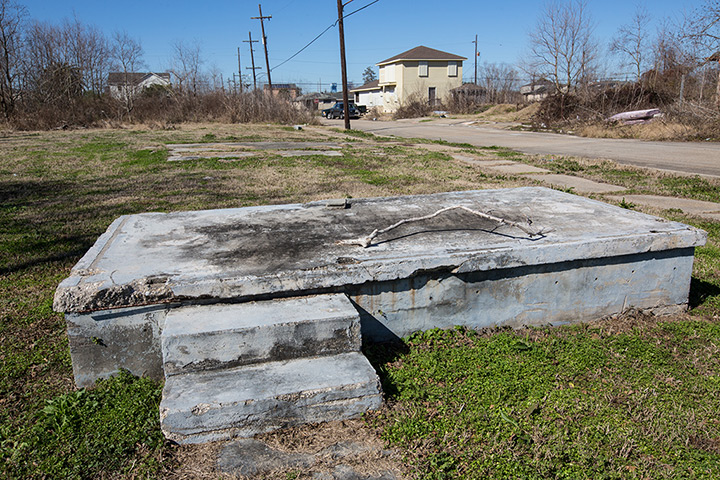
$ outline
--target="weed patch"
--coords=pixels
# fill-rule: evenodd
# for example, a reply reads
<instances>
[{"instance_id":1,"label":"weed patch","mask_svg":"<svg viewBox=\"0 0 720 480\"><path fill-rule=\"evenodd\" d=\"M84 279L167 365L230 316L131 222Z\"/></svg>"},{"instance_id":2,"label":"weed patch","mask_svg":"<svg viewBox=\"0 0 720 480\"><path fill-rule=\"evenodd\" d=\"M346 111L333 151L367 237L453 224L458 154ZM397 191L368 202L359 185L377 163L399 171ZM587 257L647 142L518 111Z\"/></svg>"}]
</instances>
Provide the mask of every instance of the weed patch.
<instances>
[{"instance_id":1,"label":"weed patch","mask_svg":"<svg viewBox=\"0 0 720 480\"><path fill-rule=\"evenodd\" d=\"M122 372L114 377L98 382L96 389L72 391L49 400L37 415L34 424L21 431L21 436L5 426L0 432L0 443L4 446L1 457L9 475L16 478L44 477L53 478L97 478L108 472L149 476L159 471L158 453L165 440L159 428L158 412L160 397L160 389L156 383ZM137 453L141 453L138 463L130 460L138 460Z\"/></svg>"},{"instance_id":2,"label":"weed patch","mask_svg":"<svg viewBox=\"0 0 720 480\"><path fill-rule=\"evenodd\" d=\"M405 350L378 362L392 406L374 418L388 444L402 448L417 478L673 478L692 470L697 478L712 478L720 474L720 453L714 441L720 434L719 400L705 397L717 388L718 363L711 353L720 332L719 324L689 320L664 323L640 315L632 319L633 327L624 326L621 333L612 333L612 325L599 324L514 331L433 330L406 338ZM692 337L693 347L679 352L677 346Z\"/></svg>"}]
</instances>

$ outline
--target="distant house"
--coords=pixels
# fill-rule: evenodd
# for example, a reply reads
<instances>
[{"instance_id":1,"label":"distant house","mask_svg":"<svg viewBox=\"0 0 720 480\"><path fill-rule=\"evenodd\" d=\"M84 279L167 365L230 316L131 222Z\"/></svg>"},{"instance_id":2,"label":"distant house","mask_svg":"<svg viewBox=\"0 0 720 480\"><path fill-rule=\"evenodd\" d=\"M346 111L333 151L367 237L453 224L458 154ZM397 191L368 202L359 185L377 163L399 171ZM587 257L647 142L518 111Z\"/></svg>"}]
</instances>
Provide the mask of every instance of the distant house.
<instances>
[{"instance_id":1,"label":"distant house","mask_svg":"<svg viewBox=\"0 0 720 480\"><path fill-rule=\"evenodd\" d=\"M375 106L382 106L383 112L394 112L401 105L413 99L426 101L432 106L436 105L449 95L451 90L462 85L462 62L467 58L423 46L419 46L375 64L379 67L379 78L376 85L372 82L350 91L354 94L358 105Z\"/></svg>"},{"instance_id":2,"label":"distant house","mask_svg":"<svg viewBox=\"0 0 720 480\"><path fill-rule=\"evenodd\" d=\"M310 110L321 110L332 107L337 101L342 101L342 93L337 92L329 93L324 93L315 92L301 95L293 99L293 103L296 105L301 105Z\"/></svg>"},{"instance_id":3,"label":"distant house","mask_svg":"<svg viewBox=\"0 0 720 480\"><path fill-rule=\"evenodd\" d=\"M354 102L358 105L365 105L368 109L376 107L383 108L383 94L382 90L379 86L379 80L374 80L350 91L354 97Z\"/></svg>"},{"instance_id":4,"label":"distant house","mask_svg":"<svg viewBox=\"0 0 720 480\"><path fill-rule=\"evenodd\" d=\"M296 84L288 83L280 83L278 84L272 84L272 92L273 96L279 96L287 99L292 100L301 95L301 90ZM270 91L270 85L264 84L263 90L266 92Z\"/></svg>"},{"instance_id":5,"label":"distant house","mask_svg":"<svg viewBox=\"0 0 720 480\"><path fill-rule=\"evenodd\" d=\"M534 81L520 87L520 92L523 96L525 102L532 102L541 101L556 90L555 84L548 80L542 78Z\"/></svg>"},{"instance_id":6,"label":"distant house","mask_svg":"<svg viewBox=\"0 0 720 480\"><path fill-rule=\"evenodd\" d=\"M110 72L108 75L108 90L110 95L114 98L121 100L134 97L138 95L146 89L156 85L164 87L170 87L170 73L136 72Z\"/></svg>"}]
</instances>

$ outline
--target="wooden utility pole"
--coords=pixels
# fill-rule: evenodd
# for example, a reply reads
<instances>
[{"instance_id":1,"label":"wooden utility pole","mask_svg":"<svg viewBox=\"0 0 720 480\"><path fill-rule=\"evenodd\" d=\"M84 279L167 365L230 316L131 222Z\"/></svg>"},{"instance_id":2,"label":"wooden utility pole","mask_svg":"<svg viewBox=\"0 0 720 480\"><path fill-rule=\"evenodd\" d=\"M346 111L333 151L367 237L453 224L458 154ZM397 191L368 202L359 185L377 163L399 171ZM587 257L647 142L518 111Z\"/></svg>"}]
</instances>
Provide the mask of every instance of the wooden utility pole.
<instances>
[{"instance_id":1,"label":"wooden utility pole","mask_svg":"<svg viewBox=\"0 0 720 480\"><path fill-rule=\"evenodd\" d=\"M474 84L477 85L478 81L477 59L478 57L478 44L477 35L475 35L475 39L473 43L475 44L475 49L474 76Z\"/></svg>"},{"instance_id":2,"label":"wooden utility pole","mask_svg":"<svg viewBox=\"0 0 720 480\"><path fill-rule=\"evenodd\" d=\"M271 19L273 16L263 16L261 6L259 3L259 17L251 17L251 19L258 19L261 21L262 39L262 43L263 43L266 62L267 76L268 80L269 90L272 94L272 84L269 63L267 44L267 39L264 28L264 19Z\"/></svg>"},{"instance_id":3,"label":"wooden utility pole","mask_svg":"<svg viewBox=\"0 0 720 480\"><path fill-rule=\"evenodd\" d=\"M242 78L241 64L240 47L237 48L238 66L238 76L240 80L240 93L244 92L243 91Z\"/></svg>"},{"instance_id":4,"label":"wooden utility pole","mask_svg":"<svg viewBox=\"0 0 720 480\"><path fill-rule=\"evenodd\" d=\"M343 97L344 121L344 126L346 130L350 130L349 104L347 79L345 50L343 16L343 5L342 0L337 0L339 32L342 77Z\"/></svg>"},{"instance_id":5,"label":"wooden utility pole","mask_svg":"<svg viewBox=\"0 0 720 480\"><path fill-rule=\"evenodd\" d=\"M249 33L249 41L242 41L245 43L249 43L250 47L251 61L252 67L245 67L248 69L252 69L253 79L253 89L256 90L257 86L256 75L255 70L261 68L255 66L254 59L254 55L253 48L252 44L259 42L256 40L252 40L251 32L247 32Z\"/></svg>"}]
</instances>

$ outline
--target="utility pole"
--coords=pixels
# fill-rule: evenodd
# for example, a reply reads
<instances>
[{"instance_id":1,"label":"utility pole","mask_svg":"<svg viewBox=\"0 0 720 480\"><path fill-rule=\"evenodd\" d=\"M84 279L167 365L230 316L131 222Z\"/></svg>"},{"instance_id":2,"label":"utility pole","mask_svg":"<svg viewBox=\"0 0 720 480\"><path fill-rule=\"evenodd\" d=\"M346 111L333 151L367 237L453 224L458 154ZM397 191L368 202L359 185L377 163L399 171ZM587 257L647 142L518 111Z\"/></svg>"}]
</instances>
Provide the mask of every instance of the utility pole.
<instances>
[{"instance_id":1,"label":"utility pole","mask_svg":"<svg viewBox=\"0 0 720 480\"><path fill-rule=\"evenodd\" d=\"M240 51L240 47L237 48L238 64L238 76L240 80L240 88L239 90L241 94L243 92L242 77L241 62Z\"/></svg>"},{"instance_id":2,"label":"utility pole","mask_svg":"<svg viewBox=\"0 0 720 480\"><path fill-rule=\"evenodd\" d=\"M343 17L343 5L342 0L337 0L339 32L342 77L343 95L344 123L345 130L350 130L349 104L346 65ZM347 1L350 3L351 0Z\"/></svg>"},{"instance_id":3,"label":"utility pole","mask_svg":"<svg viewBox=\"0 0 720 480\"><path fill-rule=\"evenodd\" d=\"M475 54L474 71L474 84L477 85L478 81L478 80L477 59L479 55L478 52L478 44L477 35L475 35L475 39L473 43L475 44Z\"/></svg>"},{"instance_id":4,"label":"utility pole","mask_svg":"<svg viewBox=\"0 0 720 480\"><path fill-rule=\"evenodd\" d=\"M251 32L247 32L249 33L249 41L242 41L245 43L249 43L250 47L250 51L251 57L252 67L245 67L248 69L252 69L253 79L253 87L256 91L257 87L256 75L255 70L261 68L255 66L253 48L252 44L259 42L256 40L252 40Z\"/></svg>"},{"instance_id":5,"label":"utility pole","mask_svg":"<svg viewBox=\"0 0 720 480\"><path fill-rule=\"evenodd\" d=\"M267 39L264 28L264 19L271 19L273 16L263 16L261 6L259 3L259 17L251 17L251 19L259 19L261 22L262 37L262 41L264 48L266 63L269 90L272 94L272 84L269 63L267 44Z\"/></svg>"}]
</instances>

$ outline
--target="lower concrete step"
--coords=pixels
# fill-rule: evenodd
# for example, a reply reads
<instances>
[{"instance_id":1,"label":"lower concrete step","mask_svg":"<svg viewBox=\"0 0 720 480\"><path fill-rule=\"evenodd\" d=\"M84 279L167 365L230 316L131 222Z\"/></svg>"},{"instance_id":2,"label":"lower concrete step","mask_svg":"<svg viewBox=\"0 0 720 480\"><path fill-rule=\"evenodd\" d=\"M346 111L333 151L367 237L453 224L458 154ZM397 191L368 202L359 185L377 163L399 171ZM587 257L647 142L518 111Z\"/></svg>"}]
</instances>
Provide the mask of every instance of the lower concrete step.
<instances>
[{"instance_id":1,"label":"lower concrete step","mask_svg":"<svg viewBox=\"0 0 720 480\"><path fill-rule=\"evenodd\" d=\"M183 307L172 310L167 314L161 338L164 370L166 377L180 373L224 368L257 363L356 351L360 350L360 321L358 313L346 296L341 294L321 295L236 304L226 304Z\"/></svg>"},{"instance_id":2,"label":"lower concrete step","mask_svg":"<svg viewBox=\"0 0 720 480\"><path fill-rule=\"evenodd\" d=\"M180 443L201 443L238 437L247 437L292 425L350 418L379 407L381 403L379 380L368 360L360 353L355 352L330 356L298 359L237 367L230 369L175 375L167 378L160 407L161 426L166 438Z\"/></svg>"}]
</instances>

